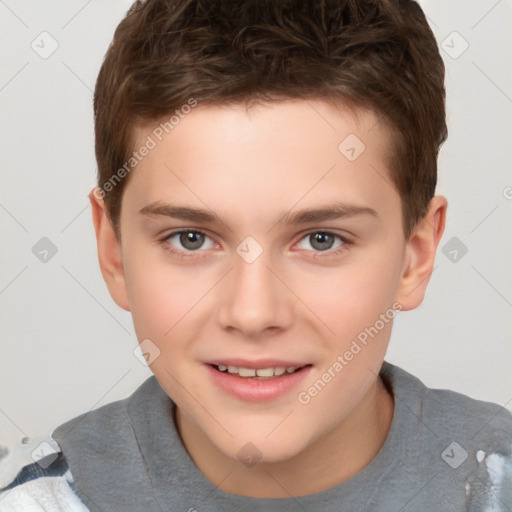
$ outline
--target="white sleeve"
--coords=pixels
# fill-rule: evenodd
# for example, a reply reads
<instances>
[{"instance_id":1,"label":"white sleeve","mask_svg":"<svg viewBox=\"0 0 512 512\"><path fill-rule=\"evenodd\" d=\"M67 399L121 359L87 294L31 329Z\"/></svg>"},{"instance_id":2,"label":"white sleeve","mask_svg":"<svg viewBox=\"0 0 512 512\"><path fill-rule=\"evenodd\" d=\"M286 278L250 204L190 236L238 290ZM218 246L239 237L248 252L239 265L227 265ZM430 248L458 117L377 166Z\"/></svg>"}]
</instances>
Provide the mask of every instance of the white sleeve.
<instances>
[{"instance_id":1,"label":"white sleeve","mask_svg":"<svg viewBox=\"0 0 512 512\"><path fill-rule=\"evenodd\" d=\"M49 449L53 449L56 453L61 451L59 446L51 436L41 436L37 437L33 437L20 444L16 445L11 451L4 449L0 461L0 489L8 485L17 475L22 468L35 462L36 460L33 455L34 451L43 444Z\"/></svg>"},{"instance_id":2,"label":"white sleeve","mask_svg":"<svg viewBox=\"0 0 512 512\"><path fill-rule=\"evenodd\" d=\"M0 494L0 512L88 512L89 510L74 493L64 475L59 477L43 477L35 479L17 486Z\"/></svg>"},{"instance_id":3,"label":"white sleeve","mask_svg":"<svg viewBox=\"0 0 512 512\"><path fill-rule=\"evenodd\" d=\"M50 435L29 439L9 452L3 453L0 459L0 512L88 512L88 509L74 492L70 485L73 481L72 474L67 465L55 474L47 474L38 467L37 475L33 474L27 479L14 486L9 485L21 474L22 469L35 465L38 460L40 464L44 456L61 454L60 447ZM43 464L40 468L47 468Z\"/></svg>"}]
</instances>

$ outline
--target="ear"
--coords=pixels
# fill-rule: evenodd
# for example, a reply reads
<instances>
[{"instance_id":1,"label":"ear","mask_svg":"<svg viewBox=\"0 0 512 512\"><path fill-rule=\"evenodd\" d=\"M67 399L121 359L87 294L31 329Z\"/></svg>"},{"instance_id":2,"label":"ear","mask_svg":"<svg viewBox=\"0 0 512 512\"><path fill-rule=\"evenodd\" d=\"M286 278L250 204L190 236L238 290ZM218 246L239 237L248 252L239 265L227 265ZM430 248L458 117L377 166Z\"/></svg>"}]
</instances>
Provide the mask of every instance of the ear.
<instances>
[{"instance_id":1,"label":"ear","mask_svg":"<svg viewBox=\"0 0 512 512\"><path fill-rule=\"evenodd\" d=\"M96 235L99 262L102 274L113 300L123 309L130 311L126 288L126 284L122 256L121 244L118 239L107 212L103 198L101 189L96 187L90 192L89 197L91 205L93 221Z\"/></svg>"},{"instance_id":2,"label":"ear","mask_svg":"<svg viewBox=\"0 0 512 512\"><path fill-rule=\"evenodd\" d=\"M426 215L417 225L414 229L405 248L405 261L402 276L400 281L397 299L401 304L404 311L416 308L422 303L427 285L430 279L433 269L437 247L444 231L446 218L447 202L443 196L435 196L431 201Z\"/></svg>"}]
</instances>

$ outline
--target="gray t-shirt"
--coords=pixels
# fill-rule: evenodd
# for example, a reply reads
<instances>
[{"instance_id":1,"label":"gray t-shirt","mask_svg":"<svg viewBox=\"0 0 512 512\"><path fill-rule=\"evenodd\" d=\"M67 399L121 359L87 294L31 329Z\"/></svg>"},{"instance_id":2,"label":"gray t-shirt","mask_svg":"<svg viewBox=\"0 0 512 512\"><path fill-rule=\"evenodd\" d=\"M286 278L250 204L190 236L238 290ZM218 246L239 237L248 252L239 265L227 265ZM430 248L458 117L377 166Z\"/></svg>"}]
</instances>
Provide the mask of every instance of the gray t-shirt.
<instances>
[{"instance_id":1,"label":"gray t-shirt","mask_svg":"<svg viewBox=\"0 0 512 512\"><path fill-rule=\"evenodd\" d=\"M227 493L219 489L200 472L184 448L173 420L174 405L154 377L150 377L128 398L107 405L73 419L57 428L52 435L61 448L74 478L71 487L91 511L198 512L227 511L279 511L344 512L369 511L394 512L449 511L466 512L510 511L512 507L512 415L508 410L498 405L473 399L453 391L428 389L421 381L398 367L384 361L381 373L384 382L394 396L395 408L390 431L381 449L371 463L351 479L324 491L305 496L274 499L253 498Z\"/></svg>"}]
</instances>

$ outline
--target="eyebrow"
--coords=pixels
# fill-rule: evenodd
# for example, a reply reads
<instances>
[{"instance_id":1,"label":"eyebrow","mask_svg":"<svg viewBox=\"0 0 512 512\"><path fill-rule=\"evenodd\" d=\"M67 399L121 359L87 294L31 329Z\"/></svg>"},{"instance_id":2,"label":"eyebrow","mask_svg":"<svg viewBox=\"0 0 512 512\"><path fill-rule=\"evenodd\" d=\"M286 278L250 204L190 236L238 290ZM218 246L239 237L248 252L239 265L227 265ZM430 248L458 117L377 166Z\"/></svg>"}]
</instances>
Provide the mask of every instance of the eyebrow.
<instances>
[{"instance_id":1,"label":"eyebrow","mask_svg":"<svg viewBox=\"0 0 512 512\"><path fill-rule=\"evenodd\" d=\"M278 223L288 224L292 225L306 223L317 222L364 215L369 215L379 219L377 212L370 207L337 202L316 208L300 210L292 213L290 212L283 214Z\"/></svg>"},{"instance_id":2,"label":"eyebrow","mask_svg":"<svg viewBox=\"0 0 512 512\"><path fill-rule=\"evenodd\" d=\"M365 215L369 215L378 219L380 217L375 210L366 206L354 205L341 202L337 202L316 208L305 209L294 212L283 212L278 222L280 224L293 225L323 221ZM201 223L216 224L221 224L228 225L226 221L212 211L198 208L187 207L156 202L148 205L139 210L139 214L151 216L164 216Z\"/></svg>"},{"instance_id":3,"label":"eyebrow","mask_svg":"<svg viewBox=\"0 0 512 512\"><path fill-rule=\"evenodd\" d=\"M213 212L203 209L179 206L170 204L165 204L160 202L156 202L148 205L139 210L140 214L151 216L165 216L202 223L220 224L225 222L220 217Z\"/></svg>"}]
</instances>

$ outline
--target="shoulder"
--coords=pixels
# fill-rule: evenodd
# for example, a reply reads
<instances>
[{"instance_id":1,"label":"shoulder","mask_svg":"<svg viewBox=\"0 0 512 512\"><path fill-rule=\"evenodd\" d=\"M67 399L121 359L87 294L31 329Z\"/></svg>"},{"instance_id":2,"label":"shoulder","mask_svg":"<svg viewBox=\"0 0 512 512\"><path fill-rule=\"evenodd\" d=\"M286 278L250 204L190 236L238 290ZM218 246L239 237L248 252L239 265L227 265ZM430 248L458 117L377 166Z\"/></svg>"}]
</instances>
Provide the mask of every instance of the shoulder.
<instances>
[{"instance_id":1,"label":"shoulder","mask_svg":"<svg viewBox=\"0 0 512 512\"><path fill-rule=\"evenodd\" d=\"M143 406L153 401L156 394L165 395L155 377L151 376L141 383L132 394L124 398L106 404L96 409L90 410L68 420L53 431L52 436L59 444L64 437L69 438L75 437L74 441L78 442L80 438L86 441L103 444L108 444L111 440L105 436L105 432L118 434L120 428L128 429L129 418L133 413L140 414ZM69 436L72 431L73 435Z\"/></svg>"},{"instance_id":2,"label":"shoulder","mask_svg":"<svg viewBox=\"0 0 512 512\"><path fill-rule=\"evenodd\" d=\"M59 446L51 436L44 436L29 440L17 446L0 459L0 512L31 511L40 512L47 510L66 510L80 512L87 512L87 509L73 491L71 486L73 479L65 458Z\"/></svg>"},{"instance_id":3,"label":"shoulder","mask_svg":"<svg viewBox=\"0 0 512 512\"><path fill-rule=\"evenodd\" d=\"M504 407L495 403L475 399L454 391L442 389L427 389L424 402L425 415L440 423L438 428L458 432L464 432L466 436L480 442L486 440L488 444L493 444L497 446L504 443L508 444L507 449L508 451L512 442L512 413Z\"/></svg>"},{"instance_id":4,"label":"shoulder","mask_svg":"<svg viewBox=\"0 0 512 512\"><path fill-rule=\"evenodd\" d=\"M140 385L130 396L107 404L79 415L67 421L59 426L52 432L52 436L66 455L71 468L76 468L78 463L83 467L85 459L99 458L103 461L115 461L120 464L129 463L133 454L127 450L127 446L136 446L137 442L132 422L135 417L144 422L153 412L153 408L158 406L156 400L169 400L155 378L151 376Z\"/></svg>"},{"instance_id":5,"label":"shoulder","mask_svg":"<svg viewBox=\"0 0 512 512\"><path fill-rule=\"evenodd\" d=\"M400 442L408 445L406 450L410 455L408 461L411 472L418 471L425 475L434 473L437 483L436 494L449 500L457 488L464 498L467 510L502 510L502 504L507 504L509 511L512 507L512 413L501 405L474 399L463 394L449 390L428 388L417 378L392 364L384 363L381 373L383 380L392 390L395 397L395 410L400 411ZM486 509L481 503L488 504ZM428 496L426 502L432 497Z\"/></svg>"},{"instance_id":6,"label":"shoulder","mask_svg":"<svg viewBox=\"0 0 512 512\"><path fill-rule=\"evenodd\" d=\"M435 430L439 436L459 436L485 445L490 449L503 449L509 456L512 443L512 412L499 404L475 399L461 393L450 390L430 388L424 385L421 380L402 369L386 362L382 370L382 377L391 385L394 394L399 400L404 401L414 414L424 423Z\"/></svg>"},{"instance_id":7,"label":"shoulder","mask_svg":"<svg viewBox=\"0 0 512 512\"><path fill-rule=\"evenodd\" d=\"M145 416L139 405L149 403L151 397L160 389L156 379L150 377L129 397L105 405L97 409L89 411L67 421L53 430L50 435L33 438L18 445L4 456L0 456L0 512L25 511L34 511L41 512L45 510L86 512L88 509L79 498L86 500L87 496L76 484L75 480L80 479L80 472L88 471L94 474L100 460L104 469L108 464L132 465L131 452L127 453L126 444L131 442L136 444L130 424L130 413Z\"/></svg>"}]
</instances>

